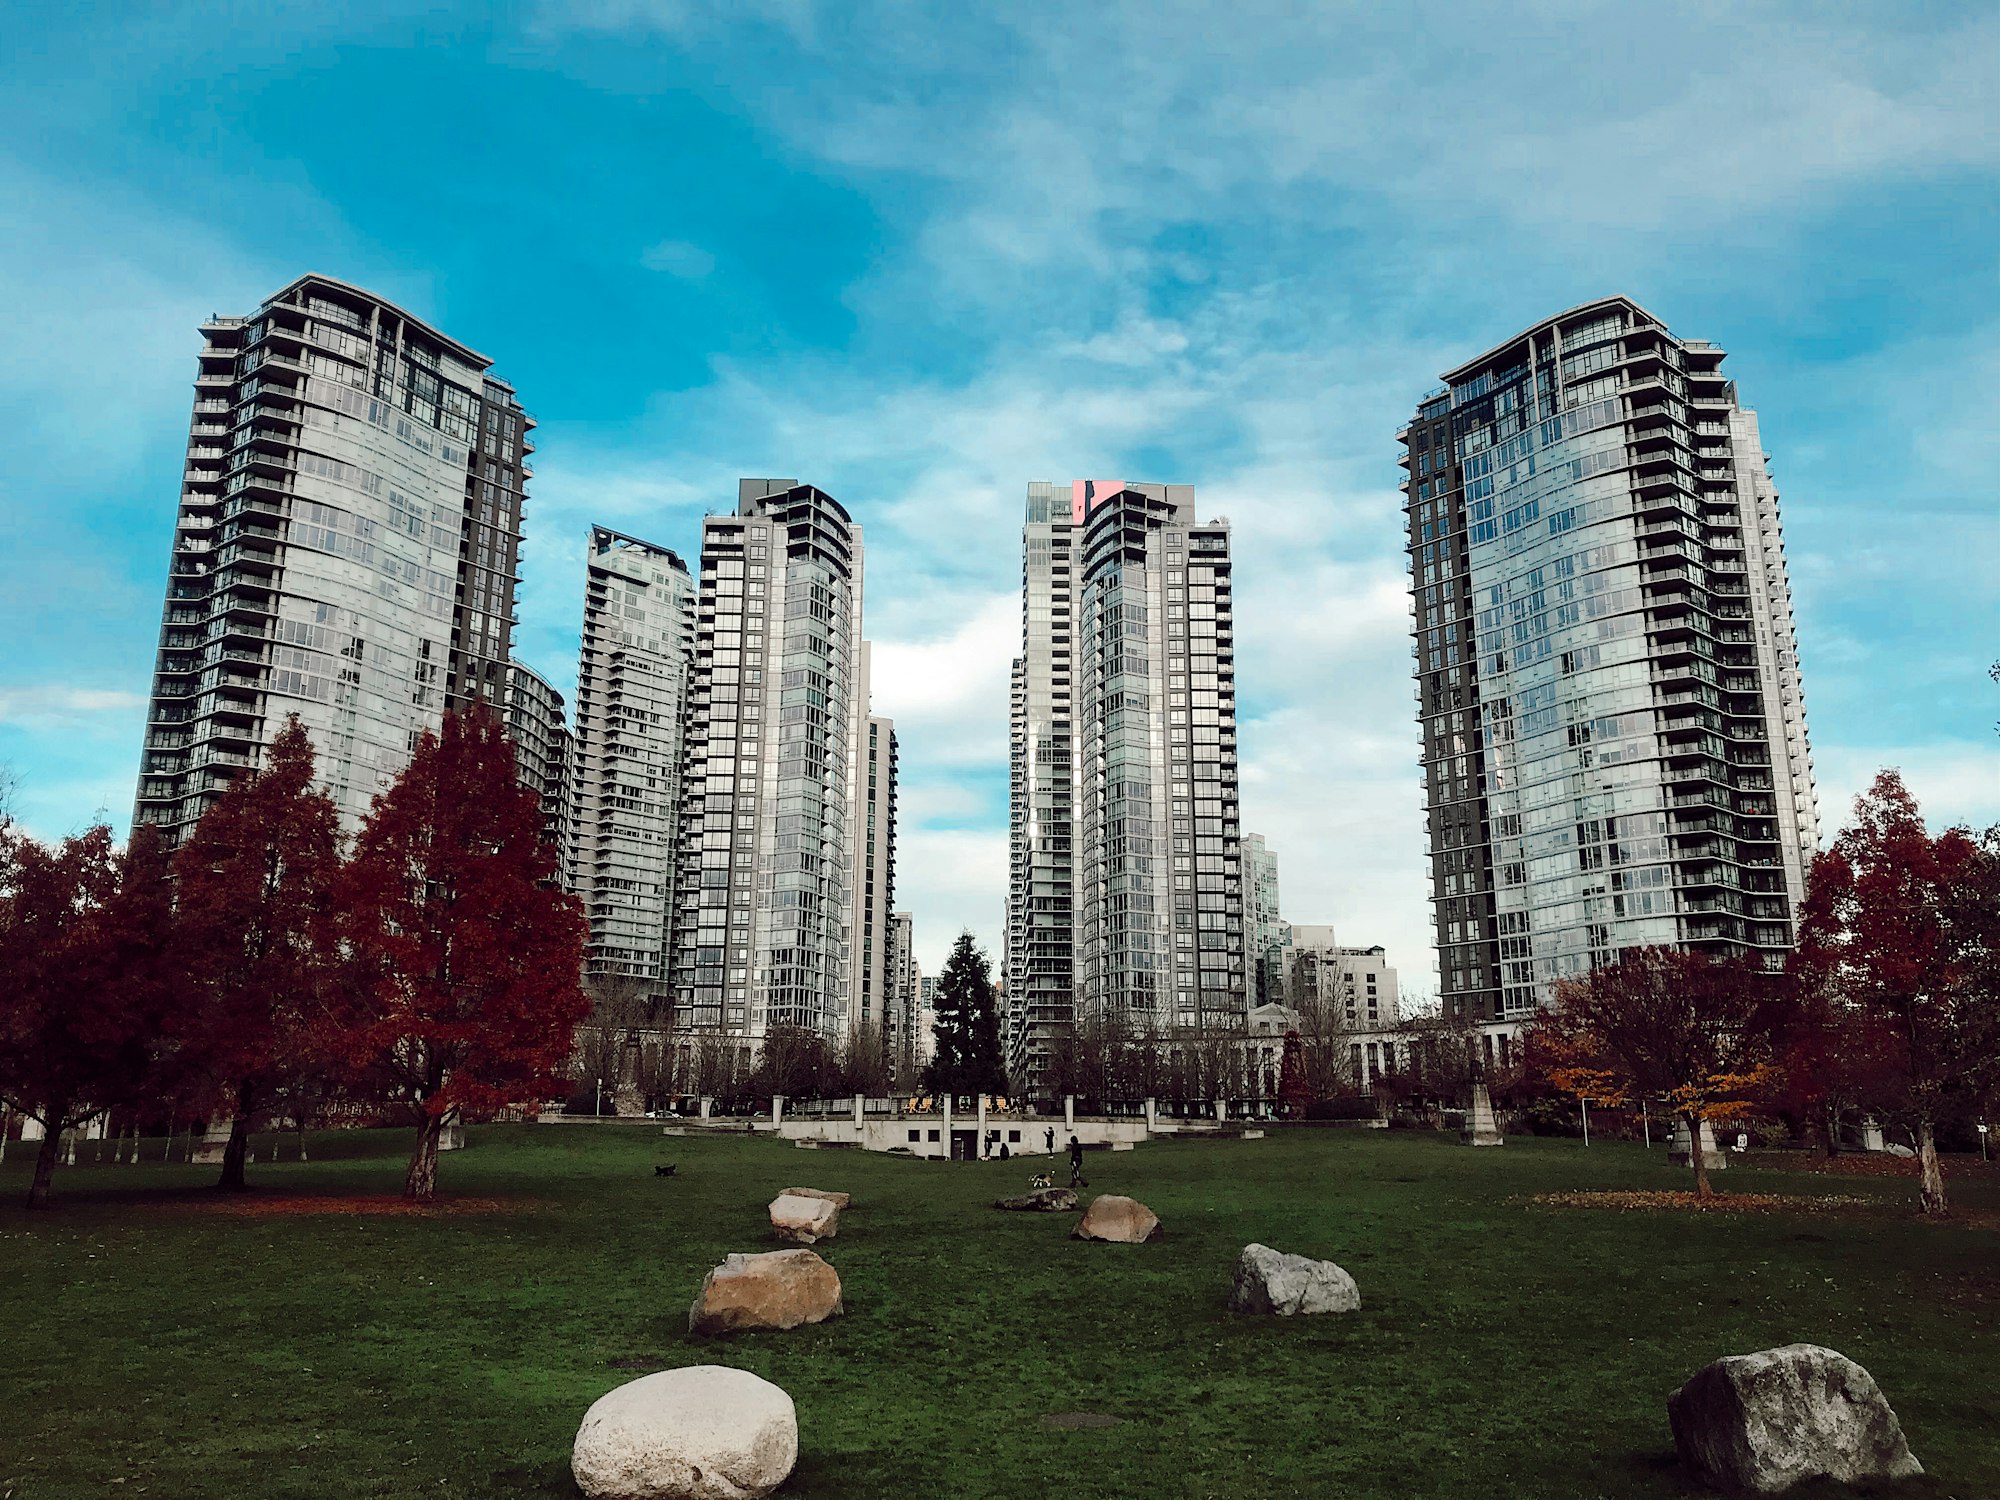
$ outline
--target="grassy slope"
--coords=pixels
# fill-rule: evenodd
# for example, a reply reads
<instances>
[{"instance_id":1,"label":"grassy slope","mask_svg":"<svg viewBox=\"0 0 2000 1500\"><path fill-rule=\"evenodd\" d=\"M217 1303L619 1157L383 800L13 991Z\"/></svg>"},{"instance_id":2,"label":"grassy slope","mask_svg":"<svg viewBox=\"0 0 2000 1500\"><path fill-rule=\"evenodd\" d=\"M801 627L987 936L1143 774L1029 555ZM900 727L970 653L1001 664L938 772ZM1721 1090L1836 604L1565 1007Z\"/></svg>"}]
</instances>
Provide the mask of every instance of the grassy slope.
<instances>
[{"instance_id":1,"label":"grassy slope","mask_svg":"<svg viewBox=\"0 0 2000 1500\"><path fill-rule=\"evenodd\" d=\"M179 1496L569 1496L567 1448L587 1404L640 1369L716 1361L751 1368L791 1391L800 1412L803 1456L786 1495L1532 1497L1679 1496L1663 1408L1667 1391L1710 1358L1796 1340L1826 1343L1862 1361L1888 1392L1931 1476L1898 1494L2000 1496L2000 1301L1993 1272L2000 1234L1895 1217L1691 1216L1550 1209L1524 1200L1551 1188L1677 1186L1685 1179L1633 1147L1516 1140L1500 1151L1469 1152L1440 1137L1356 1132L1282 1133L1261 1142L1161 1144L1089 1158L1094 1190L1132 1191L1162 1215L1169 1237L1141 1248L1073 1243L1067 1216L996 1214L987 1202L1025 1183L1027 1163L946 1165L790 1149L765 1140L668 1140L636 1128L476 1129L472 1149L443 1163L447 1193L532 1198L535 1212L457 1217L214 1217L179 1210L213 1169L84 1167L58 1174L58 1211L32 1220L19 1209L27 1167L12 1154L0 1175L0 1496L24 1500L146 1492ZM821 1327L703 1344L685 1334L685 1311L706 1269L728 1251L768 1248L764 1206L775 1189L798 1182L853 1190L857 1204L824 1254L842 1273L848 1315ZM1342 1262L1364 1290L1359 1315L1283 1321L1234 1318L1223 1307L1234 1252L1250 1239ZM337 1160L252 1167L263 1191L394 1192L403 1136L318 1137ZM1912 1184L1736 1172L1732 1186L1908 1198ZM1109 1430L1049 1431L1039 1416L1074 1409L1120 1417ZM649 1171L661 1159L682 1163L671 1182ZM1986 1183L1962 1196L2000 1206Z\"/></svg>"}]
</instances>

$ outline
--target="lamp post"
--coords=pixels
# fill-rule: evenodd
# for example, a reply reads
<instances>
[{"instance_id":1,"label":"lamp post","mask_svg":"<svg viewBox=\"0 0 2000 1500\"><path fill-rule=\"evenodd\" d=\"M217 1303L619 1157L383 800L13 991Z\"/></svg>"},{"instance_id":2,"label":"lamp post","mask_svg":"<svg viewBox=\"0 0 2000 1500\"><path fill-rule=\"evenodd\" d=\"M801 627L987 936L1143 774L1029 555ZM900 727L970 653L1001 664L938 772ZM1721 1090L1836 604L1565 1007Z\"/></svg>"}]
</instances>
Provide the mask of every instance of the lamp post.
<instances>
[{"instance_id":1,"label":"lamp post","mask_svg":"<svg viewBox=\"0 0 2000 1500\"><path fill-rule=\"evenodd\" d=\"M1988 1145L1989 1125L1984 1122L1979 1122L1976 1127L1979 1135L1983 1162L1990 1161Z\"/></svg>"}]
</instances>

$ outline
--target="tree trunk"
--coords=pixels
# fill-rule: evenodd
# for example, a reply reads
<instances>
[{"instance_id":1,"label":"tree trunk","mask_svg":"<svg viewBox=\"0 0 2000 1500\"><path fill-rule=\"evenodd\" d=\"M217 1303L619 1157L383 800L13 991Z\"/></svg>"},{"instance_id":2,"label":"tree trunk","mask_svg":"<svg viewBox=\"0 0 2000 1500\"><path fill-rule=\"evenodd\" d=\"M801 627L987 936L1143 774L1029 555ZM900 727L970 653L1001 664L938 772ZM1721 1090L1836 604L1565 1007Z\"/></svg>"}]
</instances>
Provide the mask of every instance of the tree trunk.
<instances>
[{"instance_id":1,"label":"tree trunk","mask_svg":"<svg viewBox=\"0 0 2000 1500\"><path fill-rule=\"evenodd\" d=\"M47 1129L38 1152L27 1203L29 1210L47 1208L51 1183L62 1149L63 1132L59 1129ZM51 1110L49 1118L59 1122L62 1117L60 1113Z\"/></svg>"},{"instance_id":2,"label":"tree trunk","mask_svg":"<svg viewBox=\"0 0 2000 1500\"><path fill-rule=\"evenodd\" d=\"M1709 1178L1703 1143L1703 1121L1692 1113L1684 1113L1682 1117L1689 1129L1691 1146L1690 1161L1693 1170L1696 1198L1704 1200L1714 1197Z\"/></svg>"},{"instance_id":3,"label":"tree trunk","mask_svg":"<svg viewBox=\"0 0 2000 1500\"><path fill-rule=\"evenodd\" d=\"M232 1118L231 1134L225 1149L221 1174L216 1185L219 1189L237 1191L246 1189L245 1162L247 1151L247 1123L244 1116L238 1114Z\"/></svg>"},{"instance_id":4,"label":"tree trunk","mask_svg":"<svg viewBox=\"0 0 2000 1500\"><path fill-rule=\"evenodd\" d=\"M1923 1212L1930 1214L1941 1214L1947 1211L1946 1189L1935 1143L1933 1123L1927 1116L1918 1121L1918 1150L1921 1174L1921 1203Z\"/></svg>"},{"instance_id":5,"label":"tree trunk","mask_svg":"<svg viewBox=\"0 0 2000 1500\"><path fill-rule=\"evenodd\" d=\"M251 1101L251 1088L247 1083L239 1086L236 1111L232 1118L230 1137L225 1149L221 1175L217 1184L218 1189L241 1191L247 1187L245 1176L245 1159L248 1143L248 1131Z\"/></svg>"},{"instance_id":6,"label":"tree trunk","mask_svg":"<svg viewBox=\"0 0 2000 1500\"><path fill-rule=\"evenodd\" d=\"M439 1139L442 1133L443 1115L427 1112L418 1129L416 1145L409 1163L403 1195L406 1199L417 1202L429 1202L435 1197Z\"/></svg>"}]
</instances>

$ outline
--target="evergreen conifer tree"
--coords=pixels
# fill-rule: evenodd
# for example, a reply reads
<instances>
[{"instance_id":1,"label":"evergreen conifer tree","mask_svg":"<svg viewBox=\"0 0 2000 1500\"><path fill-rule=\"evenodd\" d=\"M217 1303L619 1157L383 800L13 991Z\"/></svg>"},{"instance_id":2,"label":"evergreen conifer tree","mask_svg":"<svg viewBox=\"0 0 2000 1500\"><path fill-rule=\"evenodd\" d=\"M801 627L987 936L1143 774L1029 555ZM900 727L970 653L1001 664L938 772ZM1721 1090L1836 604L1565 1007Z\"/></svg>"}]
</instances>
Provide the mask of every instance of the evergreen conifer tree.
<instances>
[{"instance_id":1,"label":"evergreen conifer tree","mask_svg":"<svg viewBox=\"0 0 2000 1500\"><path fill-rule=\"evenodd\" d=\"M961 932L940 976L935 1005L935 1053L925 1072L925 1087L932 1092L954 1094L1005 1093L1008 1084L1001 1052L997 1007L987 956L977 947L970 930Z\"/></svg>"}]
</instances>

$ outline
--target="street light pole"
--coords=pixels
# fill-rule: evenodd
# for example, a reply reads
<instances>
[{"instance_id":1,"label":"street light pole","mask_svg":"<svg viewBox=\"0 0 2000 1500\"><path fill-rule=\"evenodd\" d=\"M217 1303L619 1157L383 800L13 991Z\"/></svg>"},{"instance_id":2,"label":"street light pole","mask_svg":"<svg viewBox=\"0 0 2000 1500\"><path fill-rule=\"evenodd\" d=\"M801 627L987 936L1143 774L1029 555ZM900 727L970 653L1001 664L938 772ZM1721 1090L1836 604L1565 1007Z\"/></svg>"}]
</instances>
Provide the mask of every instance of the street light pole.
<instances>
[{"instance_id":1,"label":"street light pole","mask_svg":"<svg viewBox=\"0 0 2000 1500\"><path fill-rule=\"evenodd\" d=\"M1586 1149L1590 1146L1588 1112L1589 1096L1579 1096L1582 1109L1583 1144Z\"/></svg>"}]
</instances>

